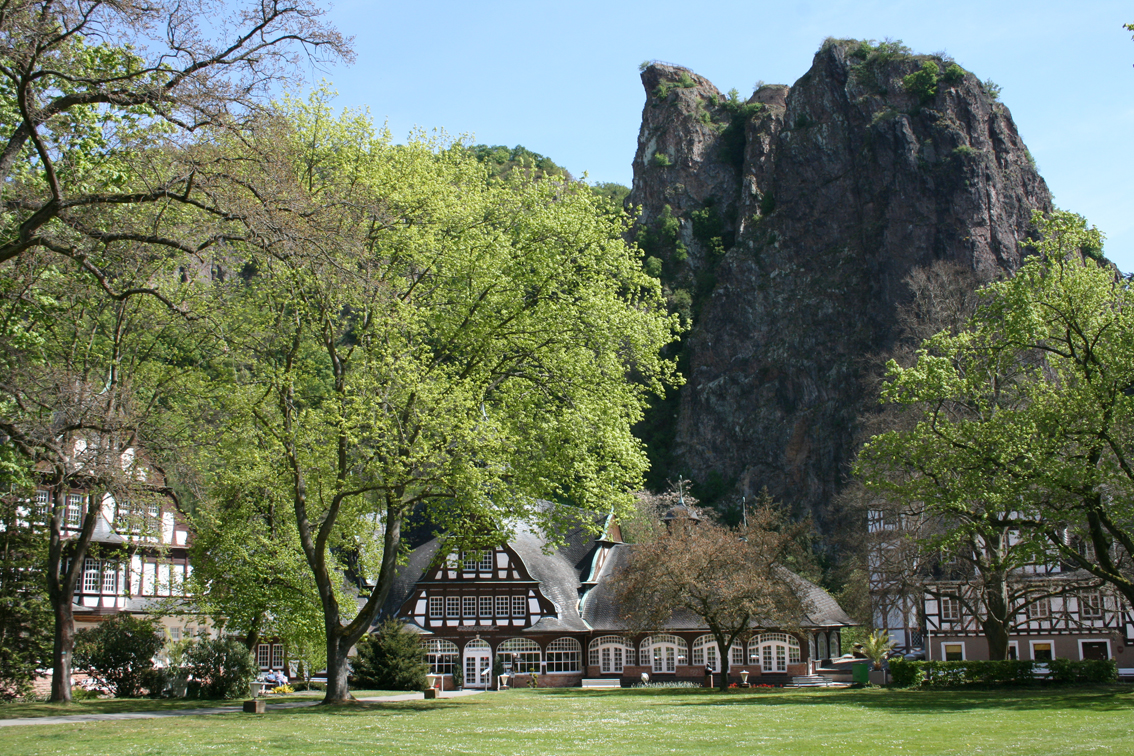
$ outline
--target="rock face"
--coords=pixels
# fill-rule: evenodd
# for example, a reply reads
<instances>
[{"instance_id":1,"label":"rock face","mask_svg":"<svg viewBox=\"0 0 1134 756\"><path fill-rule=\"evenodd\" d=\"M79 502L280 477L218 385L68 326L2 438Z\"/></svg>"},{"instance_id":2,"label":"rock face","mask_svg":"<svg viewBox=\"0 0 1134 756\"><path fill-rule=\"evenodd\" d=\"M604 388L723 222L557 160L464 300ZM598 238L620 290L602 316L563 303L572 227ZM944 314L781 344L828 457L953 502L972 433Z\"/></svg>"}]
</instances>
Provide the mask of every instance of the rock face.
<instances>
[{"instance_id":1,"label":"rock face","mask_svg":"<svg viewBox=\"0 0 1134 756\"><path fill-rule=\"evenodd\" d=\"M811 69L792 86L762 86L747 103L730 102L709 82L684 69L655 63L641 74L647 94L629 203L642 206L642 229L659 229L670 214L677 219L677 241L665 247L661 231L639 236L648 253L661 259L669 289L692 288L694 328L686 337L685 374L673 436L673 464L696 481L714 478L728 491L752 496L765 486L776 497L813 516L828 533L841 519L830 504L845 480L854 455L856 423L868 400L863 382L864 356L886 351L895 337L895 309L909 295L905 280L914 268L949 259L987 275L1019 266L1033 209L1051 210L1051 197L1009 115L974 75L939 59L866 43L830 41L816 54ZM927 64L929 85L920 89L902 82ZM715 239L706 235L706 208L716 214Z\"/></svg>"}]
</instances>

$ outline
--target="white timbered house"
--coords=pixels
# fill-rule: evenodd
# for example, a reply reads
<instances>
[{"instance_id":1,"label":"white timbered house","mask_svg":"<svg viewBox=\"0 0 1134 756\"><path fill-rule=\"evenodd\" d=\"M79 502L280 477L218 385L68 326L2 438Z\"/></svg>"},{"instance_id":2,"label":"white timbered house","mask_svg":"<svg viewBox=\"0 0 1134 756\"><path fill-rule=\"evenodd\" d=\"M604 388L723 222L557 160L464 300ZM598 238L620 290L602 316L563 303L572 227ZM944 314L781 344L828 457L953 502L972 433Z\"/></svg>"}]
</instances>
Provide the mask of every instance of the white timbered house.
<instances>
[{"instance_id":1,"label":"white timbered house","mask_svg":"<svg viewBox=\"0 0 1134 756\"><path fill-rule=\"evenodd\" d=\"M592 519L590 529L581 522L565 531L562 546L554 547L532 529L519 526L512 540L495 548L445 553L444 539L434 538L414 548L395 581L381 618L396 616L422 636L432 674L443 675L445 688L453 686L452 674L459 668L465 687L494 687L493 667L512 674L514 684L526 684L535 672L540 686L578 686L584 678L612 678L625 685L638 682L644 672L654 679L702 679L707 665L719 673L723 665L715 642L698 619L677 617L651 634L630 634L620 620L622 613L609 584L613 575L634 547L622 542L619 526L610 516ZM755 628L750 639L730 649L730 677L739 681L742 668L751 672L750 680L782 684L791 676L806 674L810 660L838 654L840 629L853 624L828 593L806 582L812 609L801 621L803 633L786 633L773 628Z\"/></svg>"}]
</instances>

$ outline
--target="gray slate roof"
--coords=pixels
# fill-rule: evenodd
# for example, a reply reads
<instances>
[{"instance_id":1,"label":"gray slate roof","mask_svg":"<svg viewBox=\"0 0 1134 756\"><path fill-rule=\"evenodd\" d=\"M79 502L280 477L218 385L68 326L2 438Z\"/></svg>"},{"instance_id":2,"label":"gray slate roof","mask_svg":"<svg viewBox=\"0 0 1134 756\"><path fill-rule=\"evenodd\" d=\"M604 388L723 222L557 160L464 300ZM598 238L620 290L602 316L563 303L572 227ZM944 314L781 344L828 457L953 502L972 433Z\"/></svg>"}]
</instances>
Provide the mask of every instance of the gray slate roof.
<instances>
[{"instance_id":1,"label":"gray slate roof","mask_svg":"<svg viewBox=\"0 0 1134 756\"><path fill-rule=\"evenodd\" d=\"M582 602L582 619L595 630L618 632L627 629L620 618L624 613L618 602L610 579L617 570L625 566L634 546L627 544L618 544L613 547L611 553L598 576L595 586L587 592ZM779 568L785 580L790 580L799 586L809 608L799 623L805 627L815 628L848 626L856 624L839 606L833 597L823 589L784 568ZM697 629L706 627L704 622L691 613L677 612L672 616L664 629Z\"/></svg>"},{"instance_id":2,"label":"gray slate roof","mask_svg":"<svg viewBox=\"0 0 1134 756\"><path fill-rule=\"evenodd\" d=\"M557 617L546 616L523 632L542 632L555 631L584 632L588 630L578 611L579 586L589 570L595 547L595 538L580 520L577 524L568 526L563 534L564 543L558 547L550 547L548 539L537 530L526 524L518 524L508 546L516 553L533 579L539 581L539 592L555 605ZM379 621L394 614L412 594L417 582L422 579L432 563L441 545L441 539L434 538L410 552L407 564L398 570L388 598L379 615ZM591 515L583 515L596 518L595 522L600 528L607 518Z\"/></svg>"}]
</instances>

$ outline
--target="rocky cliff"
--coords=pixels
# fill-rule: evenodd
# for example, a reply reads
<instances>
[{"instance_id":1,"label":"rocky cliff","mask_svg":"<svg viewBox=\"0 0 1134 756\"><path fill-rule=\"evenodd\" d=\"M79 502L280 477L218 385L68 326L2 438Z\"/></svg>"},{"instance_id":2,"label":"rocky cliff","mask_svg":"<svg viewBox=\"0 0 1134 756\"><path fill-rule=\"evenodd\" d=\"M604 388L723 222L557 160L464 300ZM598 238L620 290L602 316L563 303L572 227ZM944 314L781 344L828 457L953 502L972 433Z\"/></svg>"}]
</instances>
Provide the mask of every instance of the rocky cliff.
<instances>
[{"instance_id":1,"label":"rocky cliff","mask_svg":"<svg viewBox=\"0 0 1134 756\"><path fill-rule=\"evenodd\" d=\"M854 458L856 423L867 405L864 356L887 351L895 336L895 310L909 294L905 280L916 267L947 259L985 274L1017 268L1033 209L1050 210L1051 198L1007 110L974 75L945 59L913 55L898 45L829 40L816 55L811 69L792 86L763 86L746 102L720 93L709 81L679 67L653 63L641 75L647 93L629 203L642 206L638 239L647 253L647 268L664 278L672 304L695 323L684 344L683 368L688 382L664 419L654 418L654 434L672 433L662 464L697 481L716 480L718 492L753 495L765 486L778 498L815 515L820 527L830 531L841 519L831 506Z\"/></svg>"}]
</instances>

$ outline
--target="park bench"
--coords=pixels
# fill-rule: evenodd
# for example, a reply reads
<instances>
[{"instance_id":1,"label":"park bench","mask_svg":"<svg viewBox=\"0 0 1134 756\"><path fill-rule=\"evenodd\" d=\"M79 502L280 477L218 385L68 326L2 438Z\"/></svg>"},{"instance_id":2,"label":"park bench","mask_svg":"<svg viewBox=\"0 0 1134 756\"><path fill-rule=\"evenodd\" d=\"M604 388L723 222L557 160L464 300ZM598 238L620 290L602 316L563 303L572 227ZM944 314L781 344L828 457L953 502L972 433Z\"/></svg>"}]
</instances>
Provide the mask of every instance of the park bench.
<instances>
[{"instance_id":1,"label":"park bench","mask_svg":"<svg viewBox=\"0 0 1134 756\"><path fill-rule=\"evenodd\" d=\"M617 678L591 678L582 680L582 688L621 688L621 681Z\"/></svg>"}]
</instances>

